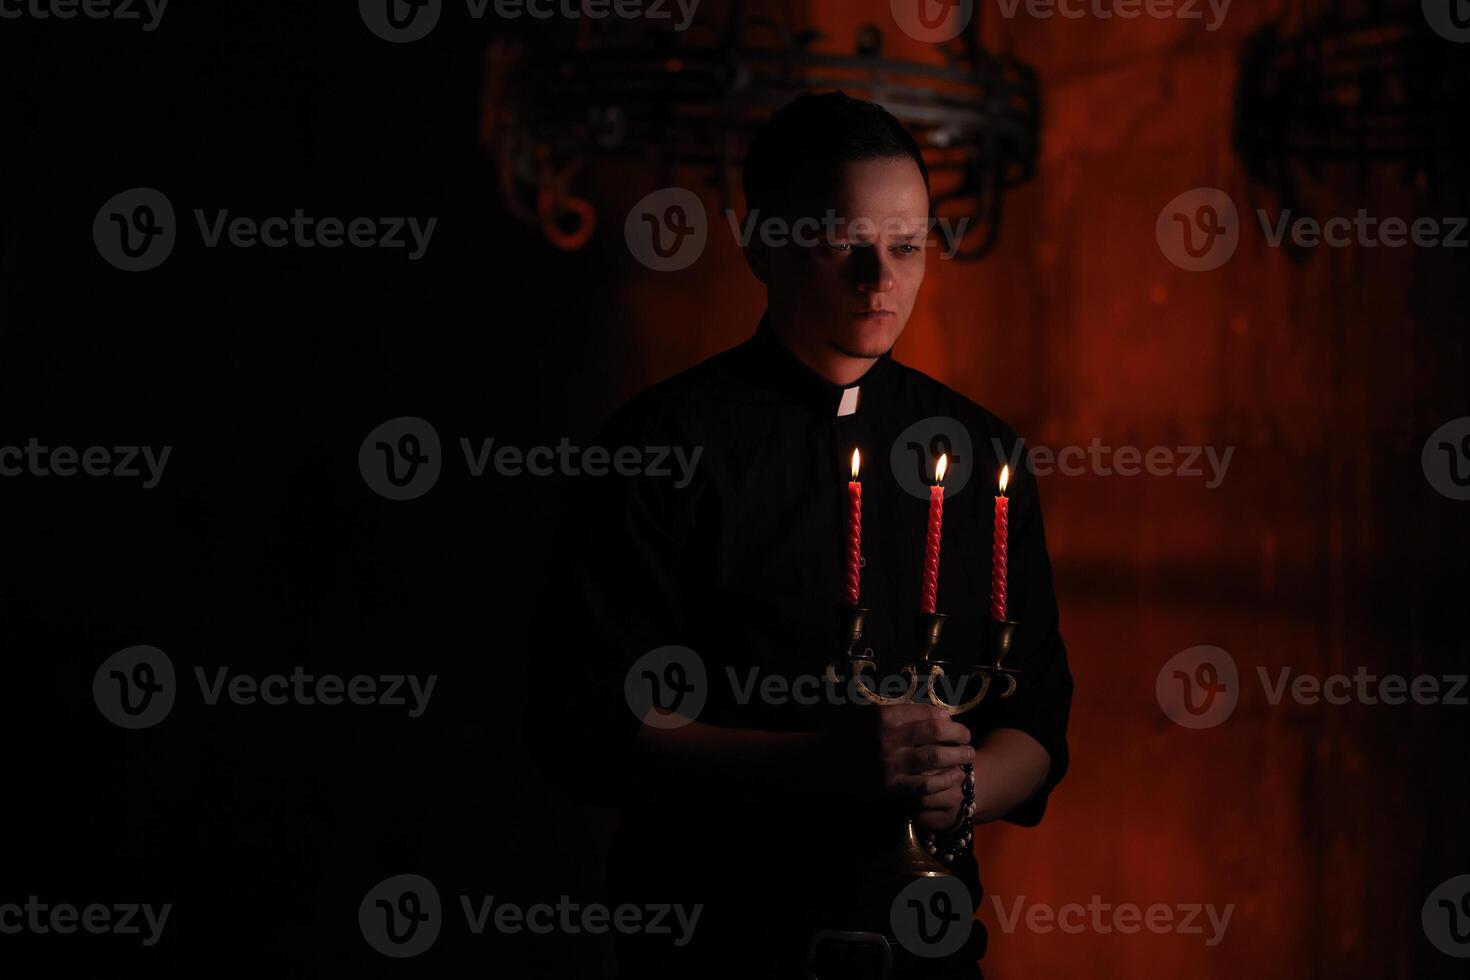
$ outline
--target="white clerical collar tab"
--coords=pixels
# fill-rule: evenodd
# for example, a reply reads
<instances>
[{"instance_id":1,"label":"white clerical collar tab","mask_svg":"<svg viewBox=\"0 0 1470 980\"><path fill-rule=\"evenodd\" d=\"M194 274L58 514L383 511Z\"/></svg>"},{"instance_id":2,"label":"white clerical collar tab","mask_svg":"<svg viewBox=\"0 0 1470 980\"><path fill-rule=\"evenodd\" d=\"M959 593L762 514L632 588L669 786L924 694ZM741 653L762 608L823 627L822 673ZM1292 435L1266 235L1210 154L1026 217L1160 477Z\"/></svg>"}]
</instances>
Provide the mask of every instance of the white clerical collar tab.
<instances>
[{"instance_id":1,"label":"white clerical collar tab","mask_svg":"<svg viewBox=\"0 0 1470 980\"><path fill-rule=\"evenodd\" d=\"M854 386L843 389L840 403L836 414L840 417L854 414L858 407L860 386Z\"/></svg>"}]
</instances>

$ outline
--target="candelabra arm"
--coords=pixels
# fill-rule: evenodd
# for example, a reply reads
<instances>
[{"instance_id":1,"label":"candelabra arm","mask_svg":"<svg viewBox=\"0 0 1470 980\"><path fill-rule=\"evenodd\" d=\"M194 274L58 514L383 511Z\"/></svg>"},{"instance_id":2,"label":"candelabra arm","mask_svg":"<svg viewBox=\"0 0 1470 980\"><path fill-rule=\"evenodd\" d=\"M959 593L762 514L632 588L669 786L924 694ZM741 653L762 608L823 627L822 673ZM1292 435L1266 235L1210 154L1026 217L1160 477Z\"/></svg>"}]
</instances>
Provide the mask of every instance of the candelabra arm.
<instances>
[{"instance_id":1,"label":"candelabra arm","mask_svg":"<svg viewBox=\"0 0 1470 980\"><path fill-rule=\"evenodd\" d=\"M951 704L935 693L935 682L941 677L946 676L944 668L936 664L931 667L926 690L929 702L939 707L952 716L962 714L971 710L980 704L988 695L991 681L989 673L977 670L974 674L980 678L980 689L975 696L959 704Z\"/></svg>"}]
</instances>

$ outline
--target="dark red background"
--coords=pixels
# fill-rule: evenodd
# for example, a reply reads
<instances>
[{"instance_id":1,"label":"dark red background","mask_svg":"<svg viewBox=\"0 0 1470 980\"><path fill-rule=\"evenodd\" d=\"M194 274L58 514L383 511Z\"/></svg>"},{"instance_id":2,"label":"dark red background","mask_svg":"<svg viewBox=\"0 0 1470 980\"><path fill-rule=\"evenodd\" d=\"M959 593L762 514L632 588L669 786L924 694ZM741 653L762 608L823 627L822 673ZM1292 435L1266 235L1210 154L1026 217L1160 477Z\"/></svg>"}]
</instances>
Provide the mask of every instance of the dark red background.
<instances>
[{"instance_id":1,"label":"dark red background","mask_svg":"<svg viewBox=\"0 0 1470 980\"><path fill-rule=\"evenodd\" d=\"M584 251L560 253L506 212L481 134L485 54L500 26L450 10L432 40L400 48L370 37L349 5L250 4L171 8L157 33L120 36L109 25L5 22L1 35L5 145L0 274L0 441L174 444L170 475L155 492L87 483L0 482L6 526L0 600L13 709L0 715L10 766L4 897L177 902L171 943L156 951L30 943L59 962L79 948L119 973L171 969L390 972L357 934L354 909L367 888L391 873L426 873L445 892L594 901L612 814L564 802L532 769L517 740L523 710L555 710L544 686L566 637L527 616L573 488L564 481L487 481L449 472L428 498L400 507L369 492L355 466L363 434L400 414L428 417L451 448L462 435L523 445L588 440L618 403L642 388L750 335L763 301L722 222L694 267L671 275L639 266L620 237L626 209L662 183L634 165L594 166L579 189L598 204L603 226ZM1003 933L988 902L990 976L1365 978L1461 975L1423 936L1419 908L1438 883L1468 870L1464 706L1269 705L1255 672L1463 674L1468 508L1433 491L1419 462L1429 432L1469 411L1463 250L1318 248L1300 260L1267 245L1252 212L1281 203L1246 174L1235 150L1234 94L1242 43L1289 5L1235 0L1219 32L1175 20L1004 19L986 2L985 40L1037 68L1044 98L1038 176L1008 198L999 247L979 264L935 262L897 355L992 409L1036 445L1235 446L1222 486L1187 477L1045 476L1040 486L1076 687L1070 772L1039 829L986 826L976 835L986 887L1005 902L1236 905L1224 942L1208 949L1200 936ZM115 649L155 643L184 665L441 673L435 708L421 720L182 707L156 731L125 733L103 722L89 698L91 673ZM184 245L156 272L126 277L101 262L87 234L100 203L134 185L162 188L181 210L440 215L433 251L419 264L386 254L222 253ZM1201 185L1226 190L1248 221L1233 259L1210 274L1181 271L1159 251L1154 222L1169 199ZM1190 732L1168 721L1153 694L1164 661L1199 643L1229 650L1246 682L1236 714L1220 728ZM524 976L610 975L606 940L447 937L421 965L512 969ZM1330 169L1303 187L1317 214L1465 215L1463 168L1435 187ZM843 52L859 22L880 23L892 57L936 56L892 27L887 3L824 0L781 7L790 23L818 25ZM567 43L571 30L516 27L532 46Z\"/></svg>"}]
</instances>

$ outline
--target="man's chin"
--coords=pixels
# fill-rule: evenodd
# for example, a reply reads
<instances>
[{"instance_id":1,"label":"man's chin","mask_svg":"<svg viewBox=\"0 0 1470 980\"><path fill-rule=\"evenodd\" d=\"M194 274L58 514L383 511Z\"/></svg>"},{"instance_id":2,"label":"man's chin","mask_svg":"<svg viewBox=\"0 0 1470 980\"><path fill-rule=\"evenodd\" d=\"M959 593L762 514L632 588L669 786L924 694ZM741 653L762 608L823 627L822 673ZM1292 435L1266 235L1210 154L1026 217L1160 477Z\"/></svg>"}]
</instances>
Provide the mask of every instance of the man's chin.
<instances>
[{"instance_id":1,"label":"man's chin","mask_svg":"<svg viewBox=\"0 0 1470 980\"><path fill-rule=\"evenodd\" d=\"M834 345L839 352L848 357L859 359L877 359L888 353L892 348L892 344L885 347L877 346L865 348L850 348L839 345Z\"/></svg>"},{"instance_id":2,"label":"man's chin","mask_svg":"<svg viewBox=\"0 0 1470 980\"><path fill-rule=\"evenodd\" d=\"M864 331L859 334L835 338L830 341L831 346L840 353L848 357L864 359L874 359L888 354L896 342L897 334L890 336L887 331Z\"/></svg>"}]
</instances>

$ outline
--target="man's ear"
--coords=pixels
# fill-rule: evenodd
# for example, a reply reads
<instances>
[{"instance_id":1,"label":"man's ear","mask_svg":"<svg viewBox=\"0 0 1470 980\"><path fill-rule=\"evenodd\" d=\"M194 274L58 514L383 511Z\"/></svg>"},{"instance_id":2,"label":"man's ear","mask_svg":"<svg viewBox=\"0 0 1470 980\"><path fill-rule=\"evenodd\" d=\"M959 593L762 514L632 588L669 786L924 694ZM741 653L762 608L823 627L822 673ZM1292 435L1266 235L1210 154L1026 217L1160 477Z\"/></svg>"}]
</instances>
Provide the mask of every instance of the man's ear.
<instances>
[{"instance_id":1,"label":"man's ear","mask_svg":"<svg viewBox=\"0 0 1470 980\"><path fill-rule=\"evenodd\" d=\"M743 252L747 264L755 276L761 283L769 285L770 279L770 256L768 246L761 240L759 235L753 235L743 248Z\"/></svg>"}]
</instances>

